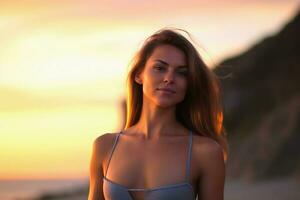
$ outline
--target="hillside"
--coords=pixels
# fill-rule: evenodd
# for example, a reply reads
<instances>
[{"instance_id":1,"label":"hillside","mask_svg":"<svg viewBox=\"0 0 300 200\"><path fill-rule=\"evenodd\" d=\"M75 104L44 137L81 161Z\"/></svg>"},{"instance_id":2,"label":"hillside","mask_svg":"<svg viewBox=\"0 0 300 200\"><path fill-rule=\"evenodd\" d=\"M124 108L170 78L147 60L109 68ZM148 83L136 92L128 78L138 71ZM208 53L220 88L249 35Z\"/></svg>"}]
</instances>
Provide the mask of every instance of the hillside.
<instances>
[{"instance_id":1,"label":"hillside","mask_svg":"<svg viewBox=\"0 0 300 200\"><path fill-rule=\"evenodd\" d=\"M276 34L268 37L259 42L241 54L231 58L227 59L214 68L215 73L221 78L221 83L223 91L223 99L225 111L225 126L229 135L230 147L230 155L228 163L228 176L235 178L244 178L252 180L272 178L286 176L300 176L300 156L299 152L300 140L300 43L300 10L292 21L291 21Z\"/></svg>"}]
</instances>

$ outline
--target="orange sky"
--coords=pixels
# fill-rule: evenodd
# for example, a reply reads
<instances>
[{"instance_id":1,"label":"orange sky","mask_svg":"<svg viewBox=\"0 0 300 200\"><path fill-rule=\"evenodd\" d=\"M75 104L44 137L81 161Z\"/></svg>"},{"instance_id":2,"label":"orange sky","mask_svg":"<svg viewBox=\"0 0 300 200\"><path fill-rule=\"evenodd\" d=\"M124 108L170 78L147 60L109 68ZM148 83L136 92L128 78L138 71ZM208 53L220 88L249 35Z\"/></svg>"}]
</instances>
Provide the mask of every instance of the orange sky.
<instances>
[{"instance_id":1,"label":"orange sky","mask_svg":"<svg viewBox=\"0 0 300 200\"><path fill-rule=\"evenodd\" d=\"M277 0L245 1L240 0L220 1L164 1L147 1L127 0L117 1L55 0L12 0L0 2L0 145L0 178L70 178L87 176L91 145L94 138L106 132L120 130L120 101L124 96L127 65L135 52L145 38L160 28L167 26L183 28L189 31L204 50L199 48L206 62L211 66L226 57L244 50L258 40L279 30L294 14L300 1L294 0L281 1Z\"/></svg>"}]
</instances>

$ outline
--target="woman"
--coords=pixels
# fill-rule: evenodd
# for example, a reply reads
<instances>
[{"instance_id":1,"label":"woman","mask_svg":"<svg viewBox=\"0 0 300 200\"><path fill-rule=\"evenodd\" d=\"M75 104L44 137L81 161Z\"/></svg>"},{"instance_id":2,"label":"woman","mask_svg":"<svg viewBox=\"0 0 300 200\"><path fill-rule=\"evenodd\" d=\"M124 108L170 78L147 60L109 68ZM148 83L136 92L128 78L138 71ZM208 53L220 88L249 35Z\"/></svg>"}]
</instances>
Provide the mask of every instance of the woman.
<instances>
[{"instance_id":1,"label":"woman","mask_svg":"<svg viewBox=\"0 0 300 200\"><path fill-rule=\"evenodd\" d=\"M89 200L189 200L196 199L197 195L199 200L222 200L225 180L225 162L228 150L223 125L223 116L219 93L219 83L212 71L208 69L195 48L178 30L163 29L150 36L136 55L127 79L128 87L126 128L119 133L107 133L99 137L94 141L93 150L90 166L90 179Z\"/></svg>"}]
</instances>

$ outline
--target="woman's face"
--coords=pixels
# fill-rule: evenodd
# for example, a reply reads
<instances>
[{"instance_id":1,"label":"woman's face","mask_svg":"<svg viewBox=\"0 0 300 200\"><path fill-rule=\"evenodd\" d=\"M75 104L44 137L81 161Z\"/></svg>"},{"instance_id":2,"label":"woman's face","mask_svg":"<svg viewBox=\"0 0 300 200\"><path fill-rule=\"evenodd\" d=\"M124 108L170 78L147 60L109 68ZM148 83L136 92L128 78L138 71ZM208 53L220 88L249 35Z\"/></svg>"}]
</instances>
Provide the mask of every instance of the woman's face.
<instances>
[{"instance_id":1,"label":"woman's face","mask_svg":"<svg viewBox=\"0 0 300 200\"><path fill-rule=\"evenodd\" d=\"M147 61L143 70L140 74L136 76L136 82L142 84L143 88L143 98L147 101L161 107L166 107L175 106L185 98L187 83L187 78L188 70L186 62L186 58L184 54L181 50L174 46L170 45L161 45L156 47Z\"/></svg>"}]
</instances>

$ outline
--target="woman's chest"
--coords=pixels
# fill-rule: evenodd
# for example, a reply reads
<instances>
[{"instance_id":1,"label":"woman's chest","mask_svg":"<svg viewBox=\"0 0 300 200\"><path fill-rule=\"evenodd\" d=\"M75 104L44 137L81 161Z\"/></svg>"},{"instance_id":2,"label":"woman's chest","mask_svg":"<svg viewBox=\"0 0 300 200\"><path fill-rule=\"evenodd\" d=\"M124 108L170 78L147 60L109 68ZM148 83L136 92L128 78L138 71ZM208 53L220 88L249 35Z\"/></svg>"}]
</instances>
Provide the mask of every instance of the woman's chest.
<instances>
[{"instance_id":1,"label":"woman's chest","mask_svg":"<svg viewBox=\"0 0 300 200\"><path fill-rule=\"evenodd\" d=\"M167 182L171 176L173 180L183 180L185 173L187 159L187 146L182 142L178 142L174 141L170 142L160 142L136 143L138 142L127 143L120 141L116 147L111 158L109 166L108 176L120 180L127 180L126 182L130 185L136 185L152 187L156 182Z\"/></svg>"}]
</instances>

